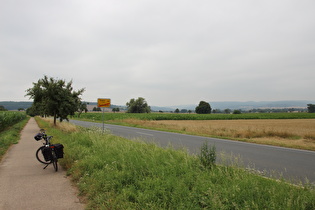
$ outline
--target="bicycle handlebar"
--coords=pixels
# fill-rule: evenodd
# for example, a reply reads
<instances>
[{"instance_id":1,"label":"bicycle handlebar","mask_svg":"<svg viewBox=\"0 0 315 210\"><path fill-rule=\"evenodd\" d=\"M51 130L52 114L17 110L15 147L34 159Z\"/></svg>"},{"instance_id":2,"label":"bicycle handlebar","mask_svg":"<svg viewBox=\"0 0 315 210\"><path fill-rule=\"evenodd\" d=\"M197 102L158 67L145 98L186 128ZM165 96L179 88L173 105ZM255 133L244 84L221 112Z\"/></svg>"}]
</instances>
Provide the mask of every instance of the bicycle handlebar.
<instances>
[{"instance_id":1,"label":"bicycle handlebar","mask_svg":"<svg viewBox=\"0 0 315 210\"><path fill-rule=\"evenodd\" d=\"M47 134L44 138L46 145L49 145L50 144L50 140L54 137L52 136L47 136Z\"/></svg>"}]
</instances>

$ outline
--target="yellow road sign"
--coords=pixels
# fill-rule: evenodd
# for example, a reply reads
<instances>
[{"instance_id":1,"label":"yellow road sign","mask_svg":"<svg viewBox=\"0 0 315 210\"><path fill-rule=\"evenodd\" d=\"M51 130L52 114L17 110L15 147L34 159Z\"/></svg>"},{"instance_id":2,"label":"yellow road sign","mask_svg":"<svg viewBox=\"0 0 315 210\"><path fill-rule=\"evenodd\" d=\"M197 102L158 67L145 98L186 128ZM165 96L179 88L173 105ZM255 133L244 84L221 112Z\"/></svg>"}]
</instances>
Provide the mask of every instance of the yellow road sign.
<instances>
[{"instance_id":1,"label":"yellow road sign","mask_svg":"<svg viewBox=\"0 0 315 210\"><path fill-rule=\"evenodd\" d=\"M110 99L98 98L98 107L110 107L111 103L111 100Z\"/></svg>"}]
</instances>

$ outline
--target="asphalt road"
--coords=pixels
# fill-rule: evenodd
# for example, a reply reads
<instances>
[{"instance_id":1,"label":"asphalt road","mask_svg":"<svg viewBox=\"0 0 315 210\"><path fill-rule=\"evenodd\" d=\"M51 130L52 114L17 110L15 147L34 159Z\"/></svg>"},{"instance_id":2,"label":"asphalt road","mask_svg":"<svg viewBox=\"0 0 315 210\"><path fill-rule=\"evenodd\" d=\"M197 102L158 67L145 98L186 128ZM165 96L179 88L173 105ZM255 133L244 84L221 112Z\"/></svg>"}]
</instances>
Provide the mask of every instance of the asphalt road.
<instances>
[{"instance_id":1,"label":"asphalt road","mask_svg":"<svg viewBox=\"0 0 315 210\"><path fill-rule=\"evenodd\" d=\"M311 151L284 148L280 147L263 145L220 139L196 136L166 132L130 127L98 123L86 122L84 121L70 120L71 123L85 127L100 127L110 131L112 134L126 138L131 139L137 138L142 140L154 142L160 146L165 147L171 145L175 148L187 148L189 152L197 154L202 146L206 141L211 145L215 145L218 154L225 154L223 155L218 155L218 162L226 164L231 164L236 159L240 160L237 162L247 168L251 168L260 171L268 176L281 177L288 179L294 182L307 182L307 179L310 183L315 184L315 152Z\"/></svg>"}]
</instances>

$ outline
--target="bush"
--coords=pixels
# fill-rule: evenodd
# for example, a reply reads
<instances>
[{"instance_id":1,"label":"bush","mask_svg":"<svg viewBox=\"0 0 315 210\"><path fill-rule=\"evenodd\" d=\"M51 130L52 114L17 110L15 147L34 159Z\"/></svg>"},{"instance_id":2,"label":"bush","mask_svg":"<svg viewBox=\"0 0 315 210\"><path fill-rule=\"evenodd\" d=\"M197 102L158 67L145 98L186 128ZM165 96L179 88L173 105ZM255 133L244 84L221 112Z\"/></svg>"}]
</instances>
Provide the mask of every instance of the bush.
<instances>
[{"instance_id":1,"label":"bush","mask_svg":"<svg viewBox=\"0 0 315 210\"><path fill-rule=\"evenodd\" d=\"M234 109L233 114L241 114L241 111L239 110L235 110Z\"/></svg>"},{"instance_id":2,"label":"bush","mask_svg":"<svg viewBox=\"0 0 315 210\"><path fill-rule=\"evenodd\" d=\"M213 146L209 146L207 142L206 142L202 145L201 150L199 156L201 163L204 167L210 169L215 165L216 157L216 149L214 145Z\"/></svg>"}]
</instances>

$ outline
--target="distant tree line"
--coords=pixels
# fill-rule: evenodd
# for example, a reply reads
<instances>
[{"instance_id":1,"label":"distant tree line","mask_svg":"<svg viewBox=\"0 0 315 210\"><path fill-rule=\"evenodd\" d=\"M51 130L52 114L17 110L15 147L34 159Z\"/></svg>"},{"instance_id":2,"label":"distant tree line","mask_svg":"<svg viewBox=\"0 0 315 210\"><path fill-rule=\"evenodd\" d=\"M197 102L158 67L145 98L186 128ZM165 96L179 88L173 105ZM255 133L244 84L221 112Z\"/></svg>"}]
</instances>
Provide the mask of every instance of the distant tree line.
<instances>
[{"instance_id":1,"label":"distant tree line","mask_svg":"<svg viewBox=\"0 0 315 210\"><path fill-rule=\"evenodd\" d=\"M120 111L120 108L118 107L114 107L113 109L112 107L112 112L115 112L113 113L118 112ZM94 111L98 112L103 110L99 107L95 107L91 110Z\"/></svg>"},{"instance_id":2,"label":"distant tree line","mask_svg":"<svg viewBox=\"0 0 315 210\"><path fill-rule=\"evenodd\" d=\"M92 111L102 111L100 107L94 107Z\"/></svg>"},{"instance_id":3,"label":"distant tree line","mask_svg":"<svg viewBox=\"0 0 315 210\"><path fill-rule=\"evenodd\" d=\"M25 102L21 101L23 102L18 101L20 102L8 101L1 101L0 104L2 106L7 110L25 110L30 107L31 107L33 102Z\"/></svg>"},{"instance_id":4,"label":"distant tree line","mask_svg":"<svg viewBox=\"0 0 315 210\"><path fill-rule=\"evenodd\" d=\"M229 114L253 113L262 113L293 112L306 112L307 110L306 108L293 108L271 109L252 109L248 110L236 109L233 110L228 108L223 110L219 109L212 109L210 104L209 103L204 101L200 101L198 106L196 107L194 111L186 109L181 109L177 108L173 111L169 112L176 113L190 113L194 112L198 114L208 114L212 113ZM131 99L130 101L126 103L127 107L127 112L130 113L150 113L151 111L150 107L144 98L140 97L137 99ZM308 103L308 112L314 112L314 107L315 105L309 104ZM120 112L119 108L113 108L112 111L115 112ZM99 108L94 107L93 111L101 111L101 109ZM160 110L158 112L162 113L165 111Z\"/></svg>"},{"instance_id":5,"label":"distant tree line","mask_svg":"<svg viewBox=\"0 0 315 210\"><path fill-rule=\"evenodd\" d=\"M236 111L240 111L242 113L274 113L291 112L307 112L307 109L305 108L289 108L275 109L271 109L267 108L265 109L252 109L248 110L238 109L234 110L228 109L220 110L222 109L215 109L214 108L213 113L222 113L227 114L234 113Z\"/></svg>"},{"instance_id":6,"label":"distant tree line","mask_svg":"<svg viewBox=\"0 0 315 210\"><path fill-rule=\"evenodd\" d=\"M21 107L21 103L25 103L24 106L31 106L25 111L32 116L38 115L47 116L53 116L55 124L58 117L61 121L65 119L67 120L68 115L72 115L76 112L79 112L79 116L83 112L88 112L87 103L81 101L80 96L85 90L84 88L74 91L72 87L72 81L67 83L63 80L58 80L44 76L44 79L39 79L37 83L33 83L33 87L28 89L26 95L33 99L33 102L5 102L6 103L17 103ZM303 112L307 111L310 113L315 113L315 104L307 104L307 108L295 108L273 109L259 109L243 110L239 109L233 110L227 108L223 110L217 109L213 109L209 103L204 101L200 101L194 112L198 114L224 113L227 114L254 113L277 112ZM130 99L130 101L126 103L126 113L151 113L151 108L144 98L140 97L136 99ZM192 110L183 109L179 110L178 108L173 112L178 113L192 113ZM113 106L112 109L113 112L119 112L121 108ZM3 111L7 110L4 105L0 105L0 111ZM99 107L94 107L92 111L102 111ZM19 110L24 110L24 108L16 108Z\"/></svg>"},{"instance_id":7,"label":"distant tree line","mask_svg":"<svg viewBox=\"0 0 315 210\"><path fill-rule=\"evenodd\" d=\"M177 107L177 110L176 108L174 112L177 113L189 113L189 114L193 112L192 110L183 109L179 110Z\"/></svg>"}]
</instances>

